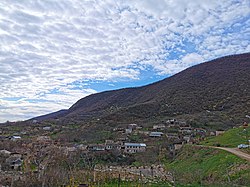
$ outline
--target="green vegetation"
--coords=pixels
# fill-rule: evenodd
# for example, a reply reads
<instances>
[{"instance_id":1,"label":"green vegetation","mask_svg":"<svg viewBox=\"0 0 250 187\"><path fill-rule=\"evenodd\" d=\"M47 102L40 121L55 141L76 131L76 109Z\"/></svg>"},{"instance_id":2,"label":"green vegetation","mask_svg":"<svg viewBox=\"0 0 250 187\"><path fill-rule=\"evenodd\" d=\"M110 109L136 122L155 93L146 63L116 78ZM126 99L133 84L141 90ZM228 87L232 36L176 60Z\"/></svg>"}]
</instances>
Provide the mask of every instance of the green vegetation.
<instances>
[{"instance_id":1,"label":"green vegetation","mask_svg":"<svg viewBox=\"0 0 250 187\"><path fill-rule=\"evenodd\" d=\"M131 141L132 142L142 142L143 140L143 136L141 135L137 135L133 134L129 136L129 138Z\"/></svg>"},{"instance_id":2,"label":"green vegetation","mask_svg":"<svg viewBox=\"0 0 250 187\"><path fill-rule=\"evenodd\" d=\"M101 131L97 131L96 134L97 139L96 143L103 142L107 139L112 139L112 132L111 132L107 130L103 130Z\"/></svg>"},{"instance_id":3,"label":"green vegetation","mask_svg":"<svg viewBox=\"0 0 250 187\"><path fill-rule=\"evenodd\" d=\"M132 163L132 166L138 167L142 165L139 161L136 161Z\"/></svg>"},{"instance_id":4,"label":"green vegetation","mask_svg":"<svg viewBox=\"0 0 250 187\"><path fill-rule=\"evenodd\" d=\"M51 138L54 139L58 138L58 136L59 136L61 132L52 132L50 135Z\"/></svg>"},{"instance_id":5,"label":"green vegetation","mask_svg":"<svg viewBox=\"0 0 250 187\"><path fill-rule=\"evenodd\" d=\"M201 144L211 146L231 147L237 147L237 145L242 144L248 144L248 140L250 136L250 126L245 129L243 127L235 128L231 129L227 131L223 134L215 137L210 137L205 140L206 141L201 142Z\"/></svg>"},{"instance_id":6,"label":"green vegetation","mask_svg":"<svg viewBox=\"0 0 250 187\"><path fill-rule=\"evenodd\" d=\"M250 165L248 162L241 159L236 156L225 151L209 148L194 146L186 145L174 161L169 161L165 163L166 169L173 173L176 183L182 184L200 185L207 185L211 186L215 185L226 186L235 184L239 185L243 185L250 184L250 180L249 176L250 172Z\"/></svg>"}]
</instances>

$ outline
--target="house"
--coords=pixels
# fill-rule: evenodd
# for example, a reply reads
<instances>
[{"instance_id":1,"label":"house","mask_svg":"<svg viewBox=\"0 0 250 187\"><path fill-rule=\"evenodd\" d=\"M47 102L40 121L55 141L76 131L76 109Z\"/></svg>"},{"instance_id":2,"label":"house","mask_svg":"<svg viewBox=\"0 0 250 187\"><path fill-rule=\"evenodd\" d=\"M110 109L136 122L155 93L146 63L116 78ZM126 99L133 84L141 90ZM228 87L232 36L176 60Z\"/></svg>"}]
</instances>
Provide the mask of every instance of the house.
<instances>
[{"instance_id":1,"label":"house","mask_svg":"<svg viewBox=\"0 0 250 187\"><path fill-rule=\"evenodd\" d=\"M68 155L70 152L74 152L77 151L77 147L73 146L74 147L69 147L65 146L67 147L62 147L63 149L64 154Z\"/></svg>"},{"instance_id":2,"label":"house","mask_svg":"<svg viewBox=\"0 0 250 187\"><path fill-rule=\"evenodd\" d=\"M125 130L126 135L127 134L131 134L133 129L128 129L130 128L126 129Z\"/></svg>"},{"instance_id":3,"label":"house","mask_svg":"<svg viewBox=\"0 0 250 187\"><path fill-rule=\"evenodd\" d=\"M163 124L158 124L160 125L153 125L153 130L163 130L167 127Z\"/></svg>"},{"instance_id":4,"label":"house","mask_svg":"<svg viewBox=\"0 0 250 187\"><path fill-rule=\"evenodd\" d=\"M10 164L9 162L11 168L16 170L20 168L23 162L24 161L20 159L22 158L16 158L18 159L14 159L10 160Z\"/></svg>"},{"instance_id":5,"label":"house","mask_svg":"<svg viewBox=\"0 0 250 187\"><path fill-rule=\"evenodd\" d=\"M131 153L144 152L146 149L146 144L142 143L125 143L124 145L125 147L123 148L125 148L124 152L127 153Z\"/></svg>"},{"instance_id":6,"label":"house","mask_svg":"<svg viewBox=\"0 0 250 187\"><path fill-rule=\"evenodd\" d=\"M123 132L124 130L124 128L114 128L113 131L116 132L120 132L118 131Z\"/></svg>"},{"instance_id":7,"label":"house","mask_svg":"<svg viewBox=\"0 0 250 187\"><path fill-rule=\"evenodd\" d=\"M114 140L105 140L105 145L108 144L114 144Z\"/></svg>"},{"instance_id":8,"label":"house","mask_svg":"<svg viewBox=\"0 0 250 187\"><path fill-rule=\"evenodd\" d=\"M166 135L168 139L179 139L179 138L178 134L174 133L167 133Z\"/></svg>"},{"instance_id":9,"label":"house","mask_svg":"<svg viewBox=\"0 0 250 187\"><path fill-rule=\"evenodd\" d=\"M120 150L121 148L122 142L117 141L119 142L115 142L112 140L105 140L105 149L108 150L116 149Z\"/></svg>"},{"instance_id":10,"label":"house","mask_svg":"<svg viewBox=\"0 0 250 187\"><path fill-rule=\"evenodd\" d=\"M177 122L177 120L175 119L170 119L165 122L168 124L176 124Z\"/></svg>"},{"instance_id":11,"label":"house","mask_svg":"<svg viewBox=\"0 0 250 187\"><path fill-rule=\"evenodd\" d=\"M78 149L82 151L86 151L88 149L88 145L81 144L77 146Z\"/></svg>"},{"instance_id":12,"label":"house","mask_svg":"<svg viewBox=\"0 0 250 187\"><path fill-rule=\"evenodd\" d=\"M243 128L247 128L248 127L248 123L246 122L243 123Z\"/></svg>"},{"instance_id":13,"label":"house","mask_svg":"<svg viewBox=\"0 0 250 187\"><path fill-rule=\"evenodd\" d=\"M180 126L180 128L179 132L183 134L191 134L193 129L192 128L191 126Z\"/></svg>"},{"instance_id":14,"label":"house","mask_svg":"<svg viewBox=\"0 0 250 187\"><path fill-rule=\"evenodd\" d=\"M206 132L206 130L202 128L196 128L193 130L197 133L201 134L205 134Z\"/></svg>"},{"instance_id":15,"label":"house","mask_svg":"<svg viewBox=\"0 0 250 187\"><path fill-rule=\"evenodd\" d=\"M88 148L90 151L105 151L105 148L106 146L102 144L95 144L93 145L89 145Z\"/></svg>"},{"instance_id":16,"label":"house","mask_svg":"<svg viewBox=\"0 0 250 187\"><path fill-rule=\"evenodd\" d=\"M160 137L164 134L161 132L152 132L148 135L151 137Z\"/></svg>"},{"instance_id":17,"label":"house","mask_svg":"<svg viewBox=\"0 0 250 187\"><path fill-rule=\"evenodd\" d=\"M138 132L137 130L137 134L149 135L151 133L148 131L143 131L139 130Z\"/></svg>"},{"instance_id":18,"label":"house","mask_svg":"<svg viewBox=\"0 0 250 187\"><path fill-rule=\"evenodd\" d=\"M143 128L142 126L138 126L137 125L136 130L139 130Z\"/></svg>"},{"instance_id":19,"label":"house","mask_svg":"<svg viewBox=\"0 0 250 187\"><path fill-rule=\"evenodd\" d=\"M175 124L169 124L168 123L167 128L178 128L179 130L180 126L181 125Z\"/></svg>"},{"instance_id":20,"label":"house","mask_svg":"<svg viewBox=\"0 0 250 187\"><path fill-rule=\"evenodd\" d=\"M38 141L45 142L53 140L48 136L38 136L36 140Z\"/></svg>"},{"instance_id":21,"label":"house","mask_svg":"<svg viewBox=\"0 0 250 187\"><path fill-rule=\"evenodd\" d=\"M106 150L112 150L114 147L114 145L112 144L106 144L105 147Z\"/></svg>"},{"instance_id":22,"label":"house","mask_svg":"<svg viewBox=\"0 0 250 187\"><path fill-rule=\"evenodd\" d=\"M115 149L120 150L121 148L121 144L115 143L113 144L106 144L105 149L108 150L114 150Z\"/></svg>"},{"instance_id":23,"label":"house","mask_svg":"<svg viewBox=\"0 0 250 187\"><path fill-rule=\"evenodd\" d=\"M179 126L185 126L186 124L186 122L184 121L180 122L177 123L181 125Z\"/></svg>"},{"instance_id":24,"label":"house","mask_svg":"<svg viewBox=\"0 0 250 187\"><path fill-rule=\"evenodd\" d=\"M20 168L23 162L22 157L22 155L18 153L11 153L10 157L6 159L6 163L10 165L9 166L13 169L15 169L15 170Z\"/></svg>"},{"instance_id":25,"label":"house","mask_svg":"<svg viewBox=\"0 0 250 187\"><path fill-rule=\"evenodd\" d=\"M218 136L225 133L225 131L219 130L217 131L215 131L215 135Z\"/></svg>"},{"instance_id":26,"label":"house","mask_svg":"<svg viewBox=\"0 0 250 187\"><path fill-rule=\"evenodd\" d=\"M182 143L178 143L174 144L174 150L178 150L182 148L184 144L183 141Z\"/></svg>"},{"instance_id":27,"label":"house","mask_svg":"<svg viewBox=\"0 0 250 187\"><path fill-rule=\"evenodd\" d=\"M51 127L49 126L47 126L42 128L44 129L42 130L49 131L51 130Z\"/></svg>"},{"instance_id":28,"label":"house","mask_svg":"<svg viewBox=\"0 0 250 187\"><path fill-rule=\"evenodd\" d=\"M9 137L10 140L15 141L20 140L22 138L19 136L14 136L16 135Z\"/></svg>"},{"instance_id":29,"label":"house","mask_svg":"<svg viewBox=\"0 0 250 187\"><path fill-rule=\"evenodd\" d=\"M210 136L215 136L216 135L214 131L211 131L210 134Z\"/></svg>"},{"instance_id":30,"label":"house","mask_svg":"<svg viewBox=\"0 0 250 187\"><path fill-rule=\"evenodd\" d=\"M187 143L191 142L192 138L190 135L187 135L183 136L183 138L186 142Z\"/></svg>"},{"instance_id":31,"label":"house","mask_svg":"<svg viewBox=\"0 0 250 187\"><path fill-rule=\"evenodd\" d=\"M138 125L136 124L129 124L128 126L128 130L129 129L135 130L136 129Z\"/></svg>"}]
</instances>

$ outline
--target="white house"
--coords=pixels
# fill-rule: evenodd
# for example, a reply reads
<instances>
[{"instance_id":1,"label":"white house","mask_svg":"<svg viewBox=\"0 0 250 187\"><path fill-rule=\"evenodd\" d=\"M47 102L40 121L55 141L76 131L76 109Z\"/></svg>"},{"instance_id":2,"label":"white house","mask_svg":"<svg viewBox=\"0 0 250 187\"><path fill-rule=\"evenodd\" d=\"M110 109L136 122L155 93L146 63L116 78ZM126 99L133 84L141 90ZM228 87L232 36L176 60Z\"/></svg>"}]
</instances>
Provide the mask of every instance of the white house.
<instances>
[{"instance_id":1,"label":"white house","mask_svg":"<svg viewBox=\"0 0 250 187\"><path fill-rule=\"evenodd\" d=\"M13 135L15 136L11 136L9 139L13 141L16 141L21 139L21 137L19 136Z\"/></svg>"},{"instance_id":2,"label":"white house","mask_svg":"<svg viewBox=\"0 0 250 187\"><path fill-rule=\"evenodd\" d=\"M153 129L156 130L163 130L167 127L163 124L158 124L160 125L153 125Z\"/></svg>"},{"instance_id":3,"label":"white house","mask_svg":"<svg viewBox=\"0 0 250 187\"><path fill-rule=\"evenodd\" d=\"M125 129L125 133L127 134L131 134L133 130L131 129Z\"/></svg>"},{"instance_id":4,"label":"white house","mask_svg":"<svg viewBox=\"0 0 250 187\"><path fill-rule=\"evenodd\" d=\"M144 152L146 149L146 144L142 143L126 143L124 144L125 148L125 153L131 153Z\"/></svg>"},{"instance_id":5,"label":"white house","mask_svg":"<svg viewBox=\"0 0 250 187\"><path fill-rule=\"evenodd\" d=\"M152 132L148 135L151 137L161 137L163 134L163 132Z\"/></svg>"},{"instance_id":6,"label":"white house","mask_svg":"<svg viewBox=\"0 0 250 187\"><path fill-rule=\"evenodd\" d=\"M42 130L49 131L51 130L51 127L49 126L47 126L42 128L44 129Z\"/></svg>"}]
</instances>

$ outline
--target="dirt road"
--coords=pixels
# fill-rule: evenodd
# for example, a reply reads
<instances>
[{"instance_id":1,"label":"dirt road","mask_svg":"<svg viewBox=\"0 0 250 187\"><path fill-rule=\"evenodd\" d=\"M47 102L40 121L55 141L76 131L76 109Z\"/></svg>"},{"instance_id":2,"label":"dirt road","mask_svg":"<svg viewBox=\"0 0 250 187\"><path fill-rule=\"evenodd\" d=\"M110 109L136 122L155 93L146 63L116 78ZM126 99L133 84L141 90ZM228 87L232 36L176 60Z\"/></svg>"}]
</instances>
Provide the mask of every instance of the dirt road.
<instances>
[{"instance_id":1,"label":"dirt road","mask_svg":"<svg viewBox=\"0 0 250 187\"><path fill-rule=\"evenodd\" d=\"M227 151L235 155L240 157L241 158L246 160L250 162L250 155L241 151L237 148L230 148L222 147L218 147L208 146L210 147L223 150Z\"/></svg>"},{"instance_id":2,"label":"dirt road","mask_svg":"<svg viewBox=\"0 0 250 187\"><path fill-rule=\"evenodd\" d=\"M235 148L231 148L221 147L211 146L199 145L195 145L201 147L205 147L219 149L227 151L237 156L250 162L250 154L245 153L240 150L241 149Z\"/></svg>"}]
</instances>

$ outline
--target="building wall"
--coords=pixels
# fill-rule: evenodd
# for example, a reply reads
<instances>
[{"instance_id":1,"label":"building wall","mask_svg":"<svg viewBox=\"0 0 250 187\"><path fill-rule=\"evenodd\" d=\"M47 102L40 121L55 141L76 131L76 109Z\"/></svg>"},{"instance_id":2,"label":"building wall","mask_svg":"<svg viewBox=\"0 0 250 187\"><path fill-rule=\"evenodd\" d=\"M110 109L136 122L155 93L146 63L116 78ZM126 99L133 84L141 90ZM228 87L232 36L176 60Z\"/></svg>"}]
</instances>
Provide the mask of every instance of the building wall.
<instances>
[{"instance_id":1,"label":"building wall","mask_svg":"<svg viewBox=\"0 0 250 187\"><path fill-rule=\"evenodd\" d=\"M144 152L146 149L146 147L136 146L125 146L125 152L128 153L129 153Z\"/></svg>"}]
</instances>

